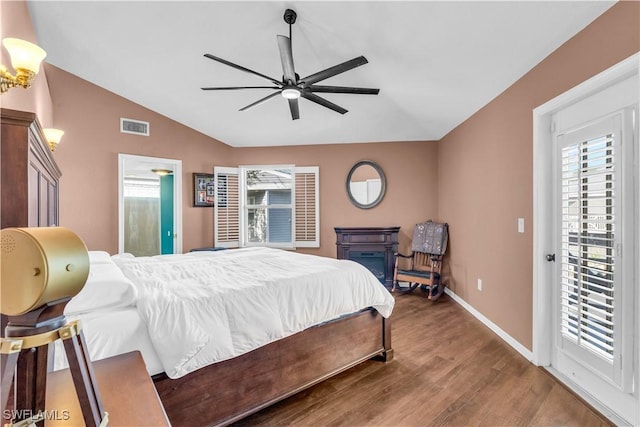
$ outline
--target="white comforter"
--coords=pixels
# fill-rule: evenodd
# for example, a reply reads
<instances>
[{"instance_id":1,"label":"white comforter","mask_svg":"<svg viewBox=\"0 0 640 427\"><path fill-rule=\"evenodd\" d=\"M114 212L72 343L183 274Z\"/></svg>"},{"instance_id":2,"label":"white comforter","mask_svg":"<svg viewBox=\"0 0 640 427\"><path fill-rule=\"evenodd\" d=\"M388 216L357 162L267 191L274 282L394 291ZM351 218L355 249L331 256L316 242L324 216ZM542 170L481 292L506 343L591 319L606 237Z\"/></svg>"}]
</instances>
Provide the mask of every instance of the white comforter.
<instances>
[{"instance_id":1,"label":"white comforter","mask_svg":"<svg viewBox=\"0 0 640 427\"><path fill-rule=\"evenodd\" d=\"M206 365L234 357L317 324L372 306L384 317L390 316L395 301L386 289L366 268L352 261L332 259L268 248L246 248L214 252L197 252L181 255L132 258L114 258L126 276L136 285L138 292L137 308L148 326L150 337L167 375L172 378L177 378Z\"/></svg>"}]
</instances>

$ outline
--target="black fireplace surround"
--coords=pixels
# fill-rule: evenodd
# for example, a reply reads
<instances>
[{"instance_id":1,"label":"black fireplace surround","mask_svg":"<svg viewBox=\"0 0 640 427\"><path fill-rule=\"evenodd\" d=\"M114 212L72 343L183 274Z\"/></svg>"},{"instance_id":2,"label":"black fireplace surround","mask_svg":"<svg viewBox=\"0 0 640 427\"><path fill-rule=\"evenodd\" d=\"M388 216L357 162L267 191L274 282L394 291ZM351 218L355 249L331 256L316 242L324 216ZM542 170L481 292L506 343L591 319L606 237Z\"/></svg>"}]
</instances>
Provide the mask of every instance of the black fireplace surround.
<instances>
[{"instance_id":1,"label":"black fireplace surround","mask_svg":"<svg viewBox=\"0 0 640 427\"><path fill-rule=\"evenodd\" d=\"M349 259L357 262L363 265L371 271L378 279L383 284L390 289L393 284L394 255L398 250L398 238L399 226L393 226L391 227L335 227L336 236L337 254L337 259Z\"/></svg>"}]
</instances>

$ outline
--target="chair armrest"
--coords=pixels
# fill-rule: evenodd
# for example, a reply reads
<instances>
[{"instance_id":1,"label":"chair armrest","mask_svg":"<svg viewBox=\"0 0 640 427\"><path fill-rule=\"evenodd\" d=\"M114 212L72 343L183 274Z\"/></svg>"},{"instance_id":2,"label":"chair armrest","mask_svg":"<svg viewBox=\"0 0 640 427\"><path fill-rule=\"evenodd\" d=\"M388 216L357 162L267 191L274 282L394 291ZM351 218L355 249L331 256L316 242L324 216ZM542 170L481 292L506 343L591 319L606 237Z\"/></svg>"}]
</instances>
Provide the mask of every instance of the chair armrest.
<instances>
[{"instance_id":1,"label":"chair armrest","mask_svg":"<svg viewBox=\"0 0 640 427\"><path fill-rule=\"evenodd\" d=\"M397 252L393 254L395 255L393 256L397 257L400 256L398 257L409 258L413 258L414 254L409 255L405 255L401 253Z\"/></svg>"}]
</instances>

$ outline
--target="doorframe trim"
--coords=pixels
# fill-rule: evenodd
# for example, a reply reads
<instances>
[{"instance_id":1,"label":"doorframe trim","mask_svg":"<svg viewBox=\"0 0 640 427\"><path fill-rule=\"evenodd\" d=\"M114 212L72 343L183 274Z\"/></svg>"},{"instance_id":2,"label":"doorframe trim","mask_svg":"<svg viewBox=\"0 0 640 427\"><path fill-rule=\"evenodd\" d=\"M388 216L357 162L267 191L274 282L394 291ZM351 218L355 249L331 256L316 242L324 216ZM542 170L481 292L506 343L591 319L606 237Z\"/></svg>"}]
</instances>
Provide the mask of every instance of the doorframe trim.
<instances>
[{"instance_id":1,"label":"doorframe trim","mask_svg":"<svg viewBox=\"0 0 640 427\"><path fill-rule=\"evenodd\" d=\"M174 233L177 233L174 248L174 253L178 254L182 253L183 248L182 227L182 161L180 160L163 158L148 156L118 153L118 253L124 253L124 211L123 194L124 190L123 185L124 163L126 159L135 160L155 161L172 164L175 167L174 172Z\"/></svg>"},{"instance_id":2,"label":"doorframe trim","mask_svg":"<svg viewBox=\"0 0 640 427\"><path fill-rule=\"evenodd\" d=\"M553 200L547 192L553 175L552 154L552 115L562 109L640 72L640 52L639 52L605 70L575 87L537 107L533 111L533 265L533 330L532 361L535 365L549 367L551 363L552 351L552 326L553 312L551 286L553 270L552 265L545 259L545 255L553 250L554 244L548 233L549 228L553 226L552 215ZM577 390L570 384L566 384L601 412L611 418L611 411L583 390ZM636 292L636 307L640 307L640 292Z\"/></svg>"}]
</instances>

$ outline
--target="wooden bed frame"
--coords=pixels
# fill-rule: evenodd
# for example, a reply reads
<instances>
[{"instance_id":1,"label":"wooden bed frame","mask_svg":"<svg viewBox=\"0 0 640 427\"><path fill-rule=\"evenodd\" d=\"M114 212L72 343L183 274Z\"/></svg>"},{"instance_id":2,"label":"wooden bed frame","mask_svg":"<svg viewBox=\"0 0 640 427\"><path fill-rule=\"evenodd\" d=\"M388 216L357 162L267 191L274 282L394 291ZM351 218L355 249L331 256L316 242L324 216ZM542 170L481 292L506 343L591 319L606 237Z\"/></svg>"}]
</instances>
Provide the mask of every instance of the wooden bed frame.
<instances>
[{"instance_id":1,"label":"wooden bed frame","mask_svg":"<svg viewBox=\"0 0 640 427\"><path fill-rule=\"evenodd\" d=\"M391 319L385 319L372 308L305 330L237 357L202 368L178 379L170 379L164 373L153 377L155 385L171 423L176 426L185 425L228 425L362 362L377 356L385 362L393 359L391 344Z\"/></svg>"},{"instance_id":2,"label":"wooden bed frame","mask_svg":"<svg viewBox=\"0 0 640 427\"><path fill-rule=\"evenodd\" d=\"M202 368L174 381L163 374L152 377L167 414L173 425L224 425L229 424L369 359L378 356L386 362L394 358L391 343L391 323L371 308L308 329L235 358ZM58 223L58 181L60 173L48 147L35 114L5 109L1 109L2 135L0 146L2 153L2 227L46 226ZM37 183L47 177L49 186L30 187L27 170L29 164L34 167L35 154L41 155L49 169L39 172ZM16 164L23 168L14 176L7 175ZM9 190L22 189L19 197ZM45 199L50 205L42 207L39 203ZM40 219L37 223L30 221L31 216ZM44 187L47 197L38 194ZM54 174L46 175L47 170L54 170Z\"/></svg>"}]
</instances>

